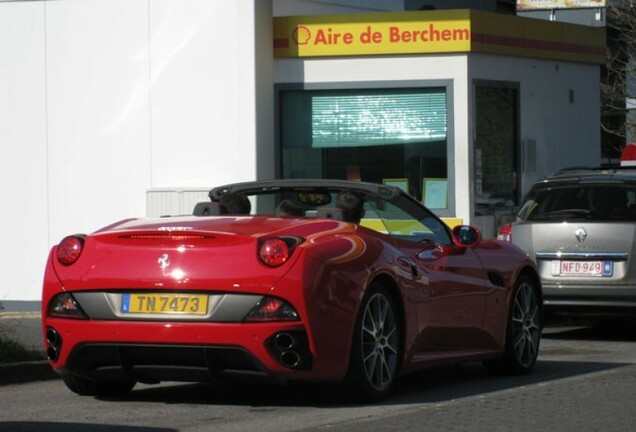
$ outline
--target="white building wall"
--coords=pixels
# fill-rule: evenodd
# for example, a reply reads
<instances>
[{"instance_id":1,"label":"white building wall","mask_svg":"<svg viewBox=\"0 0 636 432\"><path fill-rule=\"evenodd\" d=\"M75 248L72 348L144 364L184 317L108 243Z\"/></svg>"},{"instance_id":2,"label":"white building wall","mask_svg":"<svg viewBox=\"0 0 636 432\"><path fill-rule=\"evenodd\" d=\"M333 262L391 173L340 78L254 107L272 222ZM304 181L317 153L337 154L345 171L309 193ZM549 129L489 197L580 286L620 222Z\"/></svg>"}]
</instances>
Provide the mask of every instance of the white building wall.
<instances>
[{"instance_id":1,"label":"white building wall","mask_svg":"<svg viewBox=\"0 0 636 432\"><path fill-rule=\"evenodd\" d=\"M323 0L319 1L311 0L273 0L273 8L274 16L296 16L320 14L338 14L367 12L388 11L404 11L404 0Z\"/></svg>"},{"instance_id":2,"label":"white building wall","mask_svg":"<svg viewBox=\"0 0 636 432\"><path fill-rule=\"evenodd\" d=\"M0 225L2 233L2 246L0 250L0 270L3 280L0 290L0 302L10 299L35 299L39 294L48 247L48 213L45 80L45 15L42 3L0 3Z\"/></svg>"},{"instance_id":3,"label":"white building wall","mask_svg":"<svg viewBox=\"0 0 636 432\"><path fill-rule=\"evenodd\" d=\"M90 232L117 219L144 215L143 195L151 180L148 92L149 75L147 2L143 0L87 0L45 2L46 34L46 83L49 225L49 244L57 243L63 236L79 232Z\"/></svg>"},{"instance_id":4,"label":"white building wall","mask_svg":"<svg viewBox=\"0 0 636 432\"><path fill-rule=\"evenodd\" d=\"M150 122L152 149L152 187L177 186L209 186L221 183L254 179L256 170L255 146L256 134L255 89L256 85L254 1L188 0L186 6L182 0L156 0L150 3L150 63L151 73ZM271 22L271 11L265 19Z\"/></svg>"},{"instance_id":5,"label":"white building wall","mask_svg":"<svg viewBox=\"0 0 636 432\"><path fill-rule=\"evenodd\" d=\"M44 267L50 247L67 234L91 232L120 218L145 216L147 194L156 189L206 189L221 183L247 180L273 173L273 157L256 160L256 146L273 149L273 114L257 116L257 104L272 104L271 61L272 3L266 0L58 0L48 1L0 2L0 169L2 209L0 220L8 247L0 248L0 271L4 276L0 301L39 300ZM255 61L269 56L270 62Z\"/></svg>"}]
</instances>

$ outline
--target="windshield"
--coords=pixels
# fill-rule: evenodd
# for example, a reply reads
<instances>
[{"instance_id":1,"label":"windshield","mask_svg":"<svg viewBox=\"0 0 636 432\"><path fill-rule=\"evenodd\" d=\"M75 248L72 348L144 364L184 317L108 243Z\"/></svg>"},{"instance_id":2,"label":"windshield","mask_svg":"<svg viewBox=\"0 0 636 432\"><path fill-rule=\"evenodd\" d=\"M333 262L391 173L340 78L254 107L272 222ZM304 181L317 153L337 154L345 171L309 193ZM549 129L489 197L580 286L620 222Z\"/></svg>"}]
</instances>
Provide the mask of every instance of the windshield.
<instances>
[{"instance_id":1,"label":"windshield","mask_svg":"<svg viewBox=\"0 0 636 432\"><path fill-rule=\"evenodd\" d=\"M608 184L583 184L561 185L549 187L544 186L533 189L526 197L518 213L518 217L524 220L534 221L577 220L600 221L618 221L633 222L636 218L636 185L616 183Z\"/></svg>"},{"instance_id":2,"label":"windshield","mask_svg":"<svg viewBox=\"0 0 636 432\"><path fill-rule=\"evenodd\" d=\"M242 190L240 193L249 199L249 214L263 216L306 218L325 217L351 222L372 230L401 239L422 242L431 242L437 244L451 244L452 240L445 224L426 208L403 193L391 190L385 190L381 193L374 193L364 190L330 187L277 187L270 188ZM218 201L223 202L223 194ZM355 208L356 203L362 207Z\"/></svg>"},{"instance_id":3,"label":"windshield","mask_svg":"<svg viewBox=\"0 0 636 432\"><path fill-rule=\"evenodd\" d=\"M451 244L451 239L444 224L429 211L407 199L395 199L390 201L369 197L364 206L369 209L366 213L360 224L366 227L401 239L422 242L430 242L436 244Z\"/></svg>"}]
</instances>

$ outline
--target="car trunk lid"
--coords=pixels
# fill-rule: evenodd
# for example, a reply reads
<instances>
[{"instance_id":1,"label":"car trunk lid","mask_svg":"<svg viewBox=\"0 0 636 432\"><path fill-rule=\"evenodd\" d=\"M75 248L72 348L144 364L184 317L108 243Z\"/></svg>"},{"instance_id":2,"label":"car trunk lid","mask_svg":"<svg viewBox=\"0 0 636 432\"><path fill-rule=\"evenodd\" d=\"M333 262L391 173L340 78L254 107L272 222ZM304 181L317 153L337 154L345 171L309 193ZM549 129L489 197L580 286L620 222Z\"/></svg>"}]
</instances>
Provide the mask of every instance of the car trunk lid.
<instances>
[{"instance_id":1,"label":"car trunk lid","mask_svg":"<svg viewBox=\"0 0 636 432\"><path fill-rule=\"evenodd\" d=\"M544 281L564 284L571 283L582 284L589 283L598 284L635 283L636 276L629 272L629 261L634 254L636 227L633 223L619 222L601 222L587 223L583 221L575 222L521 222L513 225L512 241L536 261Z\"/></svg>"},{"instance_id":2,"label":"car trunk lid","mask_svg":"<svg viewBox=\"0 0 636 432\"><path fill-rule=\"evenodd\" d=\"M298 253L294 254L288 262L279 267L272 268L263 264L258 257L258 248L260 239L272 236L284 236L289 229L304 223L299 219L252 217L216 217L212 218L177 218L149 220L130 220L115 224L86 237L82 253L77 262L67 267L55 262L56 272L66 288L74 290L127 289L146 289L169 288L184 290L203 290L264 292L274 284L291 266Z\"/></svg>"}]
</instances>

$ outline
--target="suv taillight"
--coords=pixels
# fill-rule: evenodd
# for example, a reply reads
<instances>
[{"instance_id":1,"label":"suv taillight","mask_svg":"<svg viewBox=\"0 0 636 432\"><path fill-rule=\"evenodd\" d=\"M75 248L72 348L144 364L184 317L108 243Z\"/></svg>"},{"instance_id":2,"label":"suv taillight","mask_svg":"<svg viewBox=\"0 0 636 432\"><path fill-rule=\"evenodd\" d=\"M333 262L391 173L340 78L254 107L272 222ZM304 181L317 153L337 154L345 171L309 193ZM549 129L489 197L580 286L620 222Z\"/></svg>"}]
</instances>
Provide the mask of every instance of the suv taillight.
<instances>
[{"instance_id":1,"label":"suv taillight","mask_svg":"<svg viewBox=\"0 0 636 432\"><path fill-rule=\"evenodd\" d=\"M512 242L512 226L511 224L508 224L501 226L498 231L497 239L499 240L503 240L508 242Z\"/></svg>"}]
</instances>

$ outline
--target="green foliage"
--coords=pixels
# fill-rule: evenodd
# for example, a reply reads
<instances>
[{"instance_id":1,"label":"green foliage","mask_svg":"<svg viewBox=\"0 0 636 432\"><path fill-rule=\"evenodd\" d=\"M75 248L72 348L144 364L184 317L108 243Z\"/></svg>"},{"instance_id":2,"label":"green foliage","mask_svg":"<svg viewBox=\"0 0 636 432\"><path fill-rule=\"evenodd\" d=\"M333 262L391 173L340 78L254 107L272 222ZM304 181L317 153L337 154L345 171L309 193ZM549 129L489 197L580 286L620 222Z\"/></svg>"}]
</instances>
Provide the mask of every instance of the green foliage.
<instances>
[{"instance_id":1,"label":"green foliage","mask_svg":"<svg viewBox=\"0 0 636 432\"><path fill-rule=\"evenodd\" d=\"M28 348L18 341L6 335L7 331L6 327L0 327L0 363L7 363L27 361L36 361L45 359L44 354L38 351Z\"/></svg>"}]
</instances>

